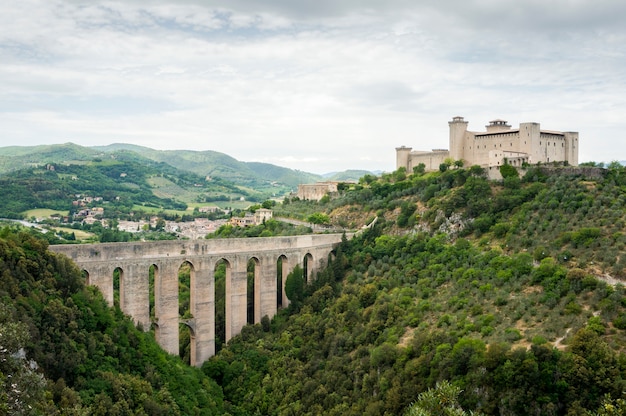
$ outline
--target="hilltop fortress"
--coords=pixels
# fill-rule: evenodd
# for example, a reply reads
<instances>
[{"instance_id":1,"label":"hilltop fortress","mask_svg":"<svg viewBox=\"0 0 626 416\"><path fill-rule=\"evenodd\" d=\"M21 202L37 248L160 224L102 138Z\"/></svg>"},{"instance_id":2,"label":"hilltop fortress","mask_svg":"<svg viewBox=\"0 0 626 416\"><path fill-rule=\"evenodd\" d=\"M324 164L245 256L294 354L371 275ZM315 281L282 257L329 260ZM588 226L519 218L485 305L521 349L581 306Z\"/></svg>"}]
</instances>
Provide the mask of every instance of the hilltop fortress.
<instances>
[{"instance_id":1,"label":"hilltop fortress","mask_svg":"<svg viewBox=\"0 0 626 416\"><path fill-rule=\"evenodd\" d=\"M462 117L456 116L448 123L450 132L449 141L449 149L434 149L430 151L413 151L412 148L403 146L396 148L397 164L396 168L405 167L409 173L422 162L426 171L436 171L443 162L451 159L455 161L462 160L465 166L478 165L492 171L497 171L500 166L506 163L518 167L526 163L530 164L560 162L566 162L570 165L578 166L578 132L564 132L545 130L540 130L540 124L535 122L520 123L519 128L513 130L506 120L497 119L489 122L485 132L476 132L468 131L468 122Z\"/></svg>"}]
</instances>

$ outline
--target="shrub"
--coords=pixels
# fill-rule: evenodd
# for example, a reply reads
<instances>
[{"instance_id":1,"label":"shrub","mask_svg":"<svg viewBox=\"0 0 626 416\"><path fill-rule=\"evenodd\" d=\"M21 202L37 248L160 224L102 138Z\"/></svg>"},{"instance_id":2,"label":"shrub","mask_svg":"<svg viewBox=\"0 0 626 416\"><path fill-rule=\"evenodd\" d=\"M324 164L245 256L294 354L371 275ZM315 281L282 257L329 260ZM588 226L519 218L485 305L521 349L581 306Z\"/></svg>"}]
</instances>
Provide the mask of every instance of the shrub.
<instances>
[{"instance_id":1,"label":"shrub","mask_svg":"<svg viewBox=\"0 0 626 416\"><path fill-rule=\"evenodd\" d=\"M623 314L618 315L612 322L615 327L622 330L626 330L626 314L622 313Z\"/></svg>"}]
</instances>

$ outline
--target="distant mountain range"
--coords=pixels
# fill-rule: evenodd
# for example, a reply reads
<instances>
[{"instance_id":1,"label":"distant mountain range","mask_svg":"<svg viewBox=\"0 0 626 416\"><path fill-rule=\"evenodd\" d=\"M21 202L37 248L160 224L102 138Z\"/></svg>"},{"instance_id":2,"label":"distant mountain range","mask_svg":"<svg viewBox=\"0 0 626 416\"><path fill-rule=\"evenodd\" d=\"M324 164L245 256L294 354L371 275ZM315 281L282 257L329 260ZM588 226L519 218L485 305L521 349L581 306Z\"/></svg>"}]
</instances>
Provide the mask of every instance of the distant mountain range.
<instances>
[{"instance_id":1,"label":"distant mountain range","mask_svg":"<svg viewBox=\"0 0 626 416\"><path fill-rule=\"evenodd\" d=\"M166 163L176 168L209 177L222 179L239 185L256 189L274 185L281 185L296 189L298 184L329 180L349 181L356 180L371 172L359 170L349 170L326 175L319 175L260 162L241 162L225 154L213 151L169 150L157 150L146 147L129 144L118 143L105 146L85 147L70 143L54 145L45 145L25 147L19 146L0 147L0 174L36 165L44 165L48 163L80 164L97 159L114 159L139 162L155 162Z\"/></svg>"}]
</instances>

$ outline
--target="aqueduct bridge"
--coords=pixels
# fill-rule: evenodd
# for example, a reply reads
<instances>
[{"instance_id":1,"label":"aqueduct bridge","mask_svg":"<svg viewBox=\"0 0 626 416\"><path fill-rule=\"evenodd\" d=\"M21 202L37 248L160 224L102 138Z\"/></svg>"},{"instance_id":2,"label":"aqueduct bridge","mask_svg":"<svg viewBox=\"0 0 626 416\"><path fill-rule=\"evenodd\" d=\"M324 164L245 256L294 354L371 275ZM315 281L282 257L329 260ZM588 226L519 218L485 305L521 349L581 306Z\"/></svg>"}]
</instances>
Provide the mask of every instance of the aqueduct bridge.
<instances>
[{"instance_id":1,"label":"aqueduct bridge","mask_svg":"<svg viewBox=\"0 0 626 416\"><path fill-rule=\"evenodd\" d=\"M189 326L191 335L191 364L199 366L215 353L215 270L218 262L226 263L225 308L226 341L238 334L247 322L247 267L250 260L254 261L254 322L258 323L265 314L270 318L276 314L278 305L288 306L284 285L288 273L297 265L302 266L308 282L327 263L328 257L342 239L342 233L279 237L116 243L77 245L53 245L48 248L72 259L86 274L88 283L98 287L110 305L114 303L114 271L119 271L119 304L121 309L145 329L154 325L157 342L169 353L179 354L179 324L183 323ZM179 315L179 269L184 263L190 266L190 306L191 318L183 320ZM154 274L154 316L150 315L150 268ZM278 291L278 273L282 273L282 291Z\"/></svg>"}]
</instances>

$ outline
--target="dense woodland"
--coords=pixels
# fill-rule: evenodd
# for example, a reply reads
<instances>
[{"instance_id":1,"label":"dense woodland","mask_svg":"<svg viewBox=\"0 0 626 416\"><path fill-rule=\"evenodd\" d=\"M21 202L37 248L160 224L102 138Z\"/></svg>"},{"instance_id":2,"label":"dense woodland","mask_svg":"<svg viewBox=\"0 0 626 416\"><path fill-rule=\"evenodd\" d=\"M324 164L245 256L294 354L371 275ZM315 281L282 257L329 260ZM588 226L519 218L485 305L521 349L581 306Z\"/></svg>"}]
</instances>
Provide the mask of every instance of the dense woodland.
<instances>
[{"instance_id":1,"label":"dense woodland","mask_svg":"<svg viewBox=\"0 0 626 416\"><path fill-rule=\"evenodd\" d=\"M589 176L578 170L531 167L522 175L505 167L502 181L488 181L480 167L450 167L436 173L398 171L381 177L365 176L359 184L342 186L339 195L317 202L292 200L276 209L297 218L323 213L335 224L353 227L370 224L368 229L341 244L314 282L306 286L300 269L284 277L291 304L270 321L247 326L200 369L188 368L181 358L168 356L157 347L151 334L138 329L115 308L108 308L95 288L84 287L79 271L67 260L46 252L46 243L30 235L4 228L0 236L0 302L0 381L6 396L0 396L0 411L18 414L115 414L347 415L454 414L515 415L625 415L626 339L626 299L624 286L611 280L625 277L626 170L614 164Z\"/></svg>"}]
</instances>

